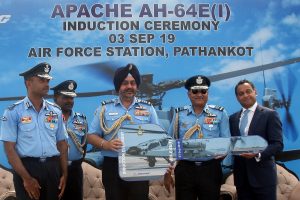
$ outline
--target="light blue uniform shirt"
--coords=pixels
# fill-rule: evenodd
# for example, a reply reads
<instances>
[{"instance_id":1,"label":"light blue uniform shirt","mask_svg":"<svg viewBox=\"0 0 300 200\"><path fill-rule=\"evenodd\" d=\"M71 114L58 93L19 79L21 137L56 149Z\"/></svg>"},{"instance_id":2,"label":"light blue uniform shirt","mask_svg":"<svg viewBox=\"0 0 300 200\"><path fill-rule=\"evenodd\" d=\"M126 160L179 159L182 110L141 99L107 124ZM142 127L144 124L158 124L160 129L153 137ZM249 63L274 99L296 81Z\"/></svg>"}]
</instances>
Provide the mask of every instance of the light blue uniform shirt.
<instances>
[{"instance_id":1,"label":"light blue uniform shirt","mask_svg":"<svg viewBox=\"0 0 300 200\"><path fill-rule=\"evenodd\" d=\"M86 117L85 115L72 111L70 116L66 122L65 121L67 130L69 130L73 132L75 137L77 138L81 145L87 132L88 126L87 122ZM74 142L71 136L69 136L68 139L69 150L68 155L68 160L71 161L78 160L82 158L83 156L83 154L79 151Z\"/></svg>"},{"instance_id":2,"label":"light blue uniform shirt","mask_svg":"<svg viewBox=\"0 0 300 200\"><path fill-rule=\"evenodd\" d=\"M35 109L27 96L24 99L14 104L5 110L2 121L1 129L0 140L5 141L16 142L16 151L20 157L49 157L56 156L60 154L58 150L56 145L58 141L65 140L67 139L67 135L65 127L63 122L62 113L58 106L50 102L43 100L43 104L39 114Z\"/></svg>"},{"instance_id":3,"label":"light blue uniform shirt","mask_svg":"<svg viewBox=\"0 0 300 200\"><path fill-rule=\"evenodd\" d=\"M180 108L176 109L175 112L178 112L179 117L178 124L178 130L174 130L176 121L175 118L175 113L168 131L169 136L174 137L174 134L179 134L179 139L183 138L184 134L193 126L196 124L200 124L203 135L203 138L229 137L230 137L229 120L228 116L226 112L223 107L212 105L205 105L203 111L199 115L195 114L194 110L193 110L192 106L187 106ZM200 135L199 131L196 131L189 139L196 139Z\"/></svg>"},{"instance_id":4,"label":"light blue uniform shirt","mask_svg":"<svg viewBox=\"0 0 300 200\"><path fill-rule=\"evenodd\" d=\"M132 116L132 121L128 120L123 121L122 125L131 124L133 123L138 124L151 123L155 124L159 124L158 117L154 108L150 103L139 99L135 98L131 106L127 109L123 106L119 98L108 101L102 102L102 105L97 108L93 119L89 128L89 134L97 134L106 140L110 140L114 132L114 130L110 134L105 135L100 126L100 113L103 105L104 107L105 105L104 121L108 129L114 124L114 122L124 115L128 114ZM102 150L102 155L110 157L117 157L118 153L117 152Z\"/></svg>"}]
</instances>

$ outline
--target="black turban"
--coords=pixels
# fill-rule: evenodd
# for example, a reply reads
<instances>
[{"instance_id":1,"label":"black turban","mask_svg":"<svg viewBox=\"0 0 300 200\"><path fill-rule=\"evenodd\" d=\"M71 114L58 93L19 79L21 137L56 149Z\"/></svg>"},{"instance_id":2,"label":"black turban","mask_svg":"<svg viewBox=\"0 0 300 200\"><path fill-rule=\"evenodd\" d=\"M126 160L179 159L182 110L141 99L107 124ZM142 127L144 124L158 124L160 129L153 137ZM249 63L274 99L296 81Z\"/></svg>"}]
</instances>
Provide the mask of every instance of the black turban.
<instances>
[{"instance_id":1,"label":"black turban","mask_svg":"<svg viewBox=\"0 0 300 200\"><path fill-rule=\"evenodd\" d=\"M118 92L122 83L128 75L130 73L135 80L138 88L139 86L141 81L140 78L140 74L137 68L134 64L128 64L127 66L118 68L115 72L114 76L114 80L113 80L115 88L116 91Z\"/></svg>"}]
</instances>

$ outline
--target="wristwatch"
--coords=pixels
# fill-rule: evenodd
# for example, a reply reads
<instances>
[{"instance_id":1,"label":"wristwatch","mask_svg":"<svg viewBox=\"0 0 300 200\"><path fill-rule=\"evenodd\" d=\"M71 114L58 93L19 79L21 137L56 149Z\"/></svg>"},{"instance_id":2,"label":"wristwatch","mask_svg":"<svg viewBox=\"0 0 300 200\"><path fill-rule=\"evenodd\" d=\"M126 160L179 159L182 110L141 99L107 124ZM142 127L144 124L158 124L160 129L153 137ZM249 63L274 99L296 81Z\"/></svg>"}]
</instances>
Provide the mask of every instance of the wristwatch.
<instances>
[{"instance_id":1,"label":"wristwatch","mask_svg":"<svg viewBox=\"0 0 300 200\"><path fill-rule=\"evenodd\" d=\"M262 161L261 160L261 153L258 153L255 157L256 162Z\"/></svg>"}]
</instances>

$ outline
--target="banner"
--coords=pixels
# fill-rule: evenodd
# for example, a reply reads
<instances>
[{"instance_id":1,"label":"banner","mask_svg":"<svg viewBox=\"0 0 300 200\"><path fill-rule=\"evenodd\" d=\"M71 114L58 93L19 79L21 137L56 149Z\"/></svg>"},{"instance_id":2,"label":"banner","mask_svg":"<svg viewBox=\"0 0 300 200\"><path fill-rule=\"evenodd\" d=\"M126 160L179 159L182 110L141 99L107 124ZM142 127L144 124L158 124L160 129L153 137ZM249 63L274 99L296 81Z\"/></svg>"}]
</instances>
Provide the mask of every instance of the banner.
<instances>
[{"instance_id":1,"label":"banner","mask_svg":"<svg viewBox=\"0 0 300 200\"><path fill-rule=\"evenodd\" d=\"M223 106L229 115L237 111L241 108L235 97L234 86L240 80L245 78L254 82L258 92L257 101L278 111L283 122L285 150L299 149L299 132L300 100L299 75L300 39L299 35L300 25L300 2L291 0L265 1L234 1L230 0L212 1L165 1L89 1L67 0L53 1L23 0L1 0L0 5L0 82L1 86L0 103L1 118L5 108L27 94L23 78L18 74L41 62L48 62L52 67L51 73L54 78L49 85L53 86L67 79L74 79L78 85L77 92L90 97L80 97L75 100L75 110L86 114L89 122L92 120L94 111L101 101L113 98L115 93L112 78L114 70L129 63L134 63L139 69L142 75L143 88L140 88L140 95L143 99L151 101L163 116L172 107L178 107L191 104L183 86L185 79L198 74L207 75L213 81L209 93L209 104ZM299 160L285 163L289 168L300 175ZM162 122L168 129L169 117L161 117Z\"/></svg>"}]
</instances>

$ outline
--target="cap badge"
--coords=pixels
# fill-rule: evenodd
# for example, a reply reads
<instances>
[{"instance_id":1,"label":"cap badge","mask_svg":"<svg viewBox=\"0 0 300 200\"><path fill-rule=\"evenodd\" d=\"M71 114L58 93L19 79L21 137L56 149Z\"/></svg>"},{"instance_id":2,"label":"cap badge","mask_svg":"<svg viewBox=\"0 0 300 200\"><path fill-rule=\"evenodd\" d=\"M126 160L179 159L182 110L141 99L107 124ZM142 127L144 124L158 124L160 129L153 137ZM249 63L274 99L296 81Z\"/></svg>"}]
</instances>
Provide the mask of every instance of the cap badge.
<instances>
[{"instance_id":1,"label":"cap badge","mask_svg":"<svg viewBox=\"0 0 300 200\"><path fill-rule=\"evenodd\" d=\"M73 90L74 88L74 84L72 83L71 82L68 86L69 91L70 90Z\"/></svg>"},{"instance_id":2,"label":"cap badge","mask_svg":"<svg viewBox=\"0 0 300 200\"><path fill-rule=\"evenodd\" d=\"M46 64L44 68L44 72L47 73L51 70L50 69L48 65Z\"/></svg>"},{"instance_id":3,"label":"cap badge","mask_svg":"<svg viewBox=\"0 0 300 200\"><path fill-rule=\"evenodd\" d=\"M196 80L196 83L200 85L203 83L203 79L199 76Z\"/></svg>"},{"instance_id":4,"label":"cap badge","mask_svg":"<svg viewBox=\"0 0 300 200\"><path fill-rule=\"evenodd\" d=\"M129 71L133 70L132 69L132 65L130 63L129 67Z\"/></svg>"}]
</instances>

